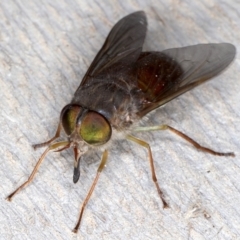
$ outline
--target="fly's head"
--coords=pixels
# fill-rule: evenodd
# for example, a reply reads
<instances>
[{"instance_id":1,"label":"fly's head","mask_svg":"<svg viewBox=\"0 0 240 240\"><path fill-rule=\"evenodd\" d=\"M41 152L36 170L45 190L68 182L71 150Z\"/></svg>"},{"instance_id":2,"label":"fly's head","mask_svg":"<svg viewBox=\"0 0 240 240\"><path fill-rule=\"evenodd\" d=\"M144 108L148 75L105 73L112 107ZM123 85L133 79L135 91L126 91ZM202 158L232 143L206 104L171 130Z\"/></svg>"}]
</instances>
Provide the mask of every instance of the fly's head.
<instances>
[{"instance_id":1,"label":"fly's head","mask_svg":"<svg viewBox=\"0 0 240 240\"><path fill-rule=\"evenodd\" d=\"M80 176L79 165L81 156L88 151L89 148L93 147L100 146L106 143L110 140L112 133L112 129L110 124L108 120L102 115L97 112L84 108L79 105L73 104L69 104L62 109L61 116L61 123L64 130L68 137L71 147L73 147L75 157L74 168L73 182L76 183Z\"/></svg>"}]
</instances>

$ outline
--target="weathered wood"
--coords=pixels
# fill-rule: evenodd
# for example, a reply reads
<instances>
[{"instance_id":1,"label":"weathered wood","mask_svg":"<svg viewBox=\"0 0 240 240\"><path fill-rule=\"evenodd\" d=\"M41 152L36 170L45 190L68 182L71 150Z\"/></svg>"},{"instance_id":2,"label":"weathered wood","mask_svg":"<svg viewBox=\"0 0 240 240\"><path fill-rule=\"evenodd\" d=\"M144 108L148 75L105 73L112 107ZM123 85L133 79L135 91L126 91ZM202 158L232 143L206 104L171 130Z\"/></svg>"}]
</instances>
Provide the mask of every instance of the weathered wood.
<instances>
[{"instance_id":1,"label":"weathered wood","mask_svg":"<svg viewBox=\"0 0 240 240\"><path fill-rule=\"evenodd\" d=\"M227 71L212 81L203 85L171 102L148 117L144 124L151 125L166 123L188 134L200 143L220 151L235 151L236 158L224 158L212 156L198 151L182 140L168 132L141 133L137 134L151 145L159 183L166 196L171 208L164 210L152 180L146 151L133 143L124 141L115 145L110 152L108 164L101 176L99 182L87 207L79 233L75 236L71 231L77 220L79 209L95 175L102 152L88 156L81 163L81 179L76 185L72 183L73 155L71 151L62 153L51 153L46 159L32 184L16 196L11 204L3 199L28 177L43 149L33 151L31 144L44 141L53 136L57 127L60 111L70 100L82 77L101 46L112 26L122 17L136 10L143 9L147 12L149 27L145 50L160 50L200 43L219 42L231 42L239 49L240 37L239 25L240 7L237 1L174 1L161 0L150 3L144 0L134 1L46 1L0 1L0 93L1 113L0 118L1 128L0 141L1 145L0 190L0 225L1 239L103 239L240 239L240 156L239 152L240 108L239 54Z\"/></svg>"}]
</instances>

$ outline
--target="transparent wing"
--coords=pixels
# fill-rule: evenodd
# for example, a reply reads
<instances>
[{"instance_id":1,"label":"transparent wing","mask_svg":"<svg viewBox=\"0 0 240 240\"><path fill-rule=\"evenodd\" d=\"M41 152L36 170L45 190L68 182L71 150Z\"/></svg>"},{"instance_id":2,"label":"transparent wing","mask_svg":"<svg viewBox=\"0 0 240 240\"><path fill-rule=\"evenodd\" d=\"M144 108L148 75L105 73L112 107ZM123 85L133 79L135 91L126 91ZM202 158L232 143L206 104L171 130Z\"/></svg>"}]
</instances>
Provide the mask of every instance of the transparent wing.
<instances>
[{"instance_id":1,"label":"transparent wing","mask_svg":"<svg viewBox=\"0 0 240 240\"><path fill-rule=\"evenodd\" d=\"M123 68L136 61L138 58L142 50L142 46L146 35L147 25L147 20L144 11L139 11L126 16L119 21L115 25L110 32L103 46L93 61L85 75L80 85L81 86L87 82L89 78L98 76L98 75L102 74L111 68L111 66L118 64Z\"/></svg>"},{"instance_id":2,"label":"transparent wing","mask_svg":"<svg viewBox=\"0 0 240 240\"><path fill-rule=\"evenodd\" d=\"M147 52L141 54L137 62L138 84L144 93L147 103L139 113L140 116L143 116L154 109L162 105L198 85L217 75L227 67L233 60L236 53L236 49L232 44L226 43L219 44L202 44L179 48L169 49L162 52Z\"/></svg>"}]
</instances>

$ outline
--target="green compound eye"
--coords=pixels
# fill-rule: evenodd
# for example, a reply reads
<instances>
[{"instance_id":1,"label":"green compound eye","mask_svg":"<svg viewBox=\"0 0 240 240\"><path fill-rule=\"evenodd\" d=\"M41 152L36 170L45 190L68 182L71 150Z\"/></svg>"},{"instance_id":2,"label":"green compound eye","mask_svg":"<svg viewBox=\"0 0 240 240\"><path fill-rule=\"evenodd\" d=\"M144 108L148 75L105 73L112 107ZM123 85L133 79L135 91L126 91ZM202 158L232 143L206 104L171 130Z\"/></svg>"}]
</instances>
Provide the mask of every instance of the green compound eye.
<instances>
[{"instance_id":1,"label":"green compound eye","mask_svg":"<svg viewBox=\"0 0 240 240\"><path fill-rule=\"evenodd\" d=\"M82 120L80 130L80 134L84 141L92 145L101 145L105 143L110 139L111 135L111 127L107 120L101 115L95 112L90 111L86 114Z\"/></svg>"},{"instance_id":2,"label":"green compound eye","mask_svg":"<svg viewBox=\"0 0 240 240\"><path fill-rule=\"evenodd\" d=\"M71 135L73 132L76 126L76 121L80 111L81 111L81 107L77 105L67 105L62 111L61 117L62 125L67 135Z\"/></svg>"}]
</instances>

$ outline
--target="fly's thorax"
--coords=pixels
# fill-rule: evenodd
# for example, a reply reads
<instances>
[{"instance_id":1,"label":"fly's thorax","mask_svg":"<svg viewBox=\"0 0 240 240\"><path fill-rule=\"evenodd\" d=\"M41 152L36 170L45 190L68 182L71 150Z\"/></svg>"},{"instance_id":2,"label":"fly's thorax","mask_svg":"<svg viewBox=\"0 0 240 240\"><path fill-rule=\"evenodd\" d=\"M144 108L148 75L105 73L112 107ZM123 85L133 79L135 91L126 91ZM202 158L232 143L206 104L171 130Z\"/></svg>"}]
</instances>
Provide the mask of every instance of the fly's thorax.
<instances>
[{"instance_id":1,"label":"fly's thorax","mask_svg":"<svg viewBox=\"0 0 240 240\"><path fill-rule=\"evenodd\" d=\"M134 85L127 82L127 79L119 78L111 79L105 78L107 79L92 79L91 82L86 85L81 86L76 92L72 101L73 104L77 104L83 106L96 112L102 115L106 118L113 128L120 130L129 128L138 118L137 113L142 106L143 99L142 95L141 90L136 90Z\"/></svg>"},{"instance_id":2,"label":"fly's thorax","mask_svg":"<svg viewBox=\"0 0 240 240\"><path fill-rule=\"evenodd\" d=\"M139 119L137 115L134 111L131 112L127 109L125 109L121 111L116 111L111 119L111 123L113 127L114 128L119 131L123 131L128 132L135 123L138 122Z\"/></svg>"},{"instance_id":3,"label":"fly's thorax","mask_svg":"<svg viewBox=\"0 0 240 240\"><path fill-rule=\"evenodd\" d=\"M77 147L81 152L82 154L88 151L89 147L101 146L109 141L111 137L112 133L111 125L108 121L104 116L97 112L86 109L79 105L75 104L69 104L62 109L61 116L61 120L62 126L69 139L70 142L73 147Z\"/></svg>"},{"instance_id":4,"label":"fly's thorax","mask_svg":"<svg viewBox=\"0 0 240 240\"><path fill-rule=\"evenodd\" d=\"M139 115L138 114L139 111L145 103L144 102L143 94L142 91L132 86L129 87L129 88L127 97L121 101L121 103L114 113L112 119L111 118L111 123L116 129L120 130L124 130L125 132L129 132L133 126L137 124L140 119Z\"/></svg>"}]
</instances>

